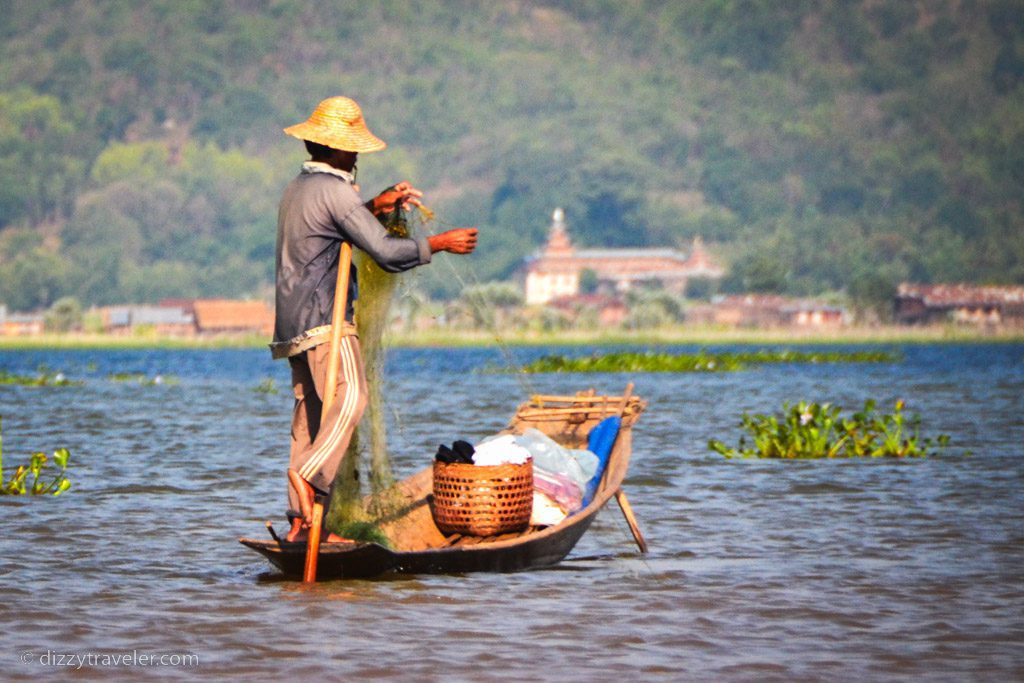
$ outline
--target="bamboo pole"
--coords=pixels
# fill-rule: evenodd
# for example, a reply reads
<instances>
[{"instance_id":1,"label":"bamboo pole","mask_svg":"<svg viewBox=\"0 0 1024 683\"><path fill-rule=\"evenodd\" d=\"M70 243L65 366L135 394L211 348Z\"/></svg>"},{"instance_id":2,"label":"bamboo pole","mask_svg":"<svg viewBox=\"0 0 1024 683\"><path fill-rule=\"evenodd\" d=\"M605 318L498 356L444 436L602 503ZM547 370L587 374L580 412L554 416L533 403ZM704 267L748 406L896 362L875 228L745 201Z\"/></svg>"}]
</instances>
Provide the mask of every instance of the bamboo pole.
<instances>
[{"instance_id":1,"label":"bamboo pole","mask_svg":"<svg viewBox=\"0 0 1024 683\"><path fill-rule=\"evenodd\" d=\"M340 345L348 300L348 289L352 257L352 246L347 242L342 242L339 258L338 272L334 304L332 312L332 331L330 341L330 351L327 380L323 399L321 416L325 417L334 400L338 382L338 374L340 366Z\"/></svg>"},{"instance_id":2,"label":"bamboo pole","mask_svg":"<svg viewBox=\"0 0 1024 683\"><path fill-rule=\"evenodd\" d=\"M324 507L322 501L318 500L314 503L312 515L312 522L309 531L304 569L304 583L312 583L316 582L317 565L322 524Z\"/></svg>"},{"instance_id":3,"label":"bamboo pole","mask_svg":"<svg viewBox=\"0 0 1024 683\"><path fill-rule=\"evenodd\" d=\"M646 542L640 530L625 493L619 488L615 494L616 499L626 519L628 525L641 553L647 553L648 549Z\"/></svg>"},{"instance_id":4,"label":"bamboo pole","mask_svg":"<svg viewBox=\"0 0 1024 683\"><path fill-rule=\"evenodd\" d=\"M639 548L641 553L646 553L648 549L631 507L625 494L620 486L615 493L616 500L626 520L632 534ZM619 410L620 416L624 414L633 390L634 385L631 381L625 390Z\"/></svg>"},{"instance_id":5,"label":"bamboo pole","mask_svg":"<svg viewBox=\"0 0 1024 683\"><path fill-rule=\"evenodd\" d=\"M321 425L333 403L337 388L340 365L340 346L348 301L348 288L352 257L352 249L350 243L342 241L340 249L337 279L332 316L332 327L326 384L322 401ZM312 512L312 520L307 539L307 549L305 561L303 582L308 583L315 582L325 501L318 495L314 500Z\"/></svg>"}]
</instances>

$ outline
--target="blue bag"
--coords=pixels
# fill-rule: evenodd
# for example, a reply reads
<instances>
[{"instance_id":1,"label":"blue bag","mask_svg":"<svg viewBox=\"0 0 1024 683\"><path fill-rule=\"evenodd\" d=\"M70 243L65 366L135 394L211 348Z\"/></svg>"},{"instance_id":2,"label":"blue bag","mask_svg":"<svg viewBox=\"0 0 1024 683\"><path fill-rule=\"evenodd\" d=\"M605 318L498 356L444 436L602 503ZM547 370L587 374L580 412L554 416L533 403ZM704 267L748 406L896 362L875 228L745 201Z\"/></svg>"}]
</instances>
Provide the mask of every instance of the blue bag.
<instances>
[{"instance_id":1,"label":"blue bag","mask_svg":"<svg viewBox=\"0 0 1024 683\"><path fill-rule=\"evenodd\" d=\"M588 482L584 493L583 506L588 505L593 498L609 459L612 448L616 440L621 424L621 417L613 416L603 420L592 429L588 436L588 449L598 457L598 467L594 475Z\"/></svg>"}]
</instances>

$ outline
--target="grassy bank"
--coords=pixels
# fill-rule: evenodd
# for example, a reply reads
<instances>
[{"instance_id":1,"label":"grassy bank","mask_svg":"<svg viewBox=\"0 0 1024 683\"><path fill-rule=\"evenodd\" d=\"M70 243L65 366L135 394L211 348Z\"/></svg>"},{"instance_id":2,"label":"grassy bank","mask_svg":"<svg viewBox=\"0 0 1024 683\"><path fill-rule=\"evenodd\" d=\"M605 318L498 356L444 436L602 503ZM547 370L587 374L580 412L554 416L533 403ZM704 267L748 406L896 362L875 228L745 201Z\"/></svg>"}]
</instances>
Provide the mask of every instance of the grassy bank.
<instances>
[{"instance_id":1,"label":"grassy bank","mask_svg":"<svg viewBox=\"0 0 1024 683\"><path fill-rule=\"evenodd\" d=\"M833 329L769 328L753 329L679 325L643 330L574 330L543 332L431 329L418 332L397 332L387 335L387 343L393 347L476 347L502 345L517 346L565 345L570 346L648 345L795 344L862 344L989 343L1024 342L1024 330L986 330L953 326L907 327L896 326L848 327ZM266 348L268 338L255 335L228 335L213 337L161 337L153 335L133 336L70 333L62 335L51 334L28 337L0 337L0 350L35 349L58 349L257 348Z\"/></svg>"},{"instance_id":2,"label":"grassy bank","mask_svg":"<svg viewBox=\"0 0 1024 683\"><path fill-rule=\"evenodd\" d=\"M254 335L228 335L213 337L181 337L150 335L133 336L77 333L68 333L18 337L0 337L0 350L71 349L122 349L233 348L266 348L269 339Z\"/></svg>"},{"instance_id":3,"label":"grassy bank","mask_svg":"<svg viewBox=\"0 0 1024 683\"><path fill-rule=\"evenodd\" d=\"M760 329L677 325L645 330L572 330L553 332L510 332L431 330L414 333L397 333L390 336L391 345L398 347L465 346L486 346L500 344L515 346L577 345L581 346L640 345L711 345L734 344L759 345L807 344L984 343L1024 342L1024 330L1008 330L990 331L948 326L916 327L883 326L871 327L847 327L835 329L765 328Z\"/></svg>"}]
</instances>

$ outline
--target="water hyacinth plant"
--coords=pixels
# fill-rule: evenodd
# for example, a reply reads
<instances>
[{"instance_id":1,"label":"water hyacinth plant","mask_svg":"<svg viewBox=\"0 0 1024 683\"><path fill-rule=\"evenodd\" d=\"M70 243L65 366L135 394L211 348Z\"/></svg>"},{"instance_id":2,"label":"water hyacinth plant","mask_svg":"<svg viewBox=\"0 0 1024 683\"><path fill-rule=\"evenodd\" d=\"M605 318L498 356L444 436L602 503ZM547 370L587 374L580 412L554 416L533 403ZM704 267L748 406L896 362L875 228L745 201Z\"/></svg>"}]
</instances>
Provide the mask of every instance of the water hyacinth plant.
<instances>
[{"instance_id":1,"label":"water hyacinth plant","mask_svg":"<svg viewBox=\"0 0 1024 683\"><path fill-rule=\"evenodd\" d=\"M83 382L69 379L61 372L51 372L44 367L40 367L38 375L34 376L18 375L5 371L0 371L0 384L5 385L34 386L77 386L83 384Z\"/></svg>"},{"instance_id":2,"label":"water hyacinth plant","mask_svg":"<svg viewBox=\"0 0 1024 683\"><path fill-rule=\"evenodd\" d=\"M271 395L274 395L278 393L278 389L274 378L268 377L262 380L254 389L255 392Z\"/></svg>"},{"instance_id":3,"label":"water hyacinth plant","mask_svg":"<svg viewBox=\"0 0 1024 683\"><path fill-rule=\"evenodd\" d=\"M18 466L10 479L5 480L3 475L2 428L2 417L0 417L0 495L59 495L71 487L70 481L64 476L70 454L67 448L60 448L54 451L51 461L60 469L55 473L45 472L49 459L43 452L31 453L29 464Z\"/></svg>"},{"instance_id":4,"label":"water hyacinth plant","mask_svg":"<svg viewBox=\"0 0 1024 683\"><path fill-rule=\"evenodd\" d=\"M748 444L747 435L741 436L738 448L732 448L718 440L709 440L709 448L729 458L786 458L895 457L924 457L949 444L949 435L939 435L935 440L919 437L920 417L915 415L908 419L904 412L904 401L895 401L893 414L878 413L874 400L867 400L863 409L846 418L841 416L841 408L830 404L800 402L795 405L784 404L782 416L744 413L741 424L753 441Z\"/></svg>"},{"instance_id":5,"label":"water hyacinth plant","mask_svg":"<svg viewBox=\"0 0 1024 683\"><path fill-rule=\"evenodd\" d=\"M695 353L678 354L647 352L619 352L575 358L558 355L545 356L523 367L521 371L529 373L576 372L726 372L743 370L755 365L787 363L877 363L894 362L899 359L898 355L884 351L856 351L852 352L830 351L765 350L734 352L715 352L701 350Z\"/></svg>"},{"instance_id":6,"label":"water hyacinth plant","mask_svg":"<svg viewBox=\"0 0 1024 683\"><path fill-rule=\"evenodd\" d=\"M176 376L156 374L151 378L144 373L140 372L119 372L107 374L107 377L110 381L118 383L136 383L145 386L174 385L178 384L179 380Z\"/></svg>"}]
</instances>

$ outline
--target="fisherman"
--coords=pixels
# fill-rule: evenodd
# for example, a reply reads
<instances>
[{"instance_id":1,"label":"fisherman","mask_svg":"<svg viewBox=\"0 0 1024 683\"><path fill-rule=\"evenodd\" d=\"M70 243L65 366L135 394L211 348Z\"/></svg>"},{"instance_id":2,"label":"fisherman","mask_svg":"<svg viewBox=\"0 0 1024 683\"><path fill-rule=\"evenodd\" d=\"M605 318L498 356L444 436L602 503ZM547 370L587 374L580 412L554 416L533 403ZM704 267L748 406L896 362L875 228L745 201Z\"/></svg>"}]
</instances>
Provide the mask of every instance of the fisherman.
<instances>
[{"instance_id":1,"label":"fisherman","mask_svg":"<svg viewBox=\"0 0 1024 683\"><path fill-rule=\"evenodd\" d=\"M357 293L356 268L351 267L335 398L321 423L321 412L330 352L331 323L341 243L345 241L365 252L387 272L401 272L430 262L432 254L443 251L459 254L471 254L477 243L477 228L458 228L427 237L391 237L378 218L400 207L421 206L422 192L407 182L400 182L363 204L355 177L358 154L383 150L387 145L368 130L357 102L341 96L324 99L306 121L284 129L285 133L304 141L311 158L286 188L279 206L276 258L276 317L272 356L289 359L295 400L291 432L288 542L304 539L311 524L314 496L330 494L336 472L367 404L367 387L352 312ZM344 541L331 533L326 541Z\"/></svg>"}]
</instances>

